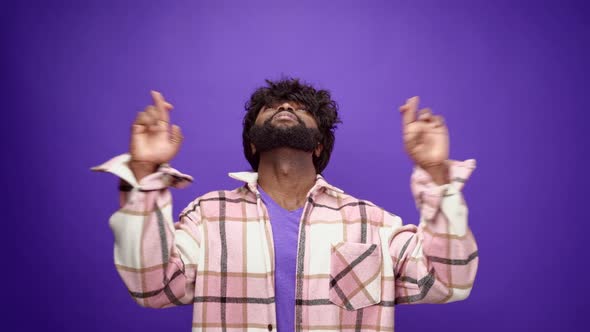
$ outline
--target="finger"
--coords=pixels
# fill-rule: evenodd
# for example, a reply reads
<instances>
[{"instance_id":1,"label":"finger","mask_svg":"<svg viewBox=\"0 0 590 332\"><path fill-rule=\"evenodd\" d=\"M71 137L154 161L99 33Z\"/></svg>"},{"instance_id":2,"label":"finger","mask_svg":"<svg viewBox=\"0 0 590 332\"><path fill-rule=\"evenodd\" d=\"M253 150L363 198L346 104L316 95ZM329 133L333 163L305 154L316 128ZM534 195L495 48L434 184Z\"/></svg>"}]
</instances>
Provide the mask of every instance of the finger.
<instances>
[{"instance_id":1,"label":"finger","mask_svg":"<svg viewBox=\"0 0 590 332\"><path fill-rule=\"evenodd\" d=\"M148 115L144 112L139 112L136 118L131 127L131 130L132 134L138 134L146 132L151 122Z\"/></svg>"},{"instance_id":2,"label":"finger","mask_svg":"<svg viewBox=\"0 0 590 332\"><path fill-rule=\"evenodd\" d=\"M433 120L432 121L434 125L434 127L438 127L443 126L445 122L443 117L440 115L435 115L437 116L433 116Z\"/></svg>"},{"instance_id":3,"label":"finger","mask_svg":"<svg viewBox=\"0 0 590 332\"><path fill-rule=\"evenodd\" d=\"M418 113L418 120L421 121L429 122L433 120L433 116L432 111L430 108L423 108L425 109L421 109Z\"/></svg>"},{"instance_id":4,"label":"finger","mask_svg":"<svg viewBox=\"0 0 590 332\"><path fill-rule=\"evenodd\" d=\"M155 106L149 105L151 106L147 106L144 112L147 113L150 118L152 122L150 124L150 130L155 131L167 131L169 127L169 123L163 120L159 119L160 115Z\"/></svg>"},{"instance_id":5,"label":"finger","mask_svg":"<svg viewBox=\"0 0 590 332\"><path fill-rule=\"evenodd\" d=\"M146 126L134 123L132 126L132 134L140 134L146 132L147 130Z\"/></svg>"},{"instance_id":6,"label":"finger","mask_svg":"<svg viewBox=\"0 0 590 332\"><path fill-rule=\"evenodd\" d=\"M419 97L415 96L407 100L405 104L400 107L400 112L402 116L402 124L404 128L408 125L416 120L415 116L416 112L416 110L418 107L419 101Z\"/></svg>"},{"instance_id":7,"label":"finger","mask_svg":"<svg viewBox=\"0 0 590 332\"><path fill-rule=\"evenodd\" d=\"M134 123L134 125L141 125L148 126L152 125L156 123L156 119L146 112L139 112Z\"/></svg>"},{"instance_id":8,"label":"finger","mask_svg":"<svg viewBox=\"0 0 590 332\"><path fill-rule=\"evenodd\" d=\"M154 104L154 106L158 109L165 110L169 109L172 105L167 102L164 98L164 97L160 92L152 90L153 91L150 91Z\"/></svg>"},{"instance_id":9,"label":"finger","mask_svg":"<svg viewBox=\"0 0 590 332\"><path fill-rule=\"evenodd\" d=\"M182 142L183 138L183 136L180 127L176 125L173 125L171 129L170 136L170 141L174 143L178 143Z\"/></svg>"},{"instance_id":10,"label":"finger","mask_svg":"<svg viewBox=\"0 0 590 332\"><path fill-rule=\"evenodd\" d=\"M154 131L168 131L169 127L169 123L163 120L158 119L159 115L155 109L154 107L154 113L150 113L150 115L154 120L152 124L151 125L150 129Z\"/></svg>"},{"instance_id":11,"label":"finger","mask_svg":"<svg viewBox=\"0 0 590 332\"><path fill-rule=\"evenodd\" d=\"M159 113L155 106L151 105L150 105L145 108L144 112L152 119L153 119L154 124L158 119L159 121Z\"/></svg>"},{"instance_id":12,"label":"finger","mask_svg":"<svg viewBox=\"0 0 590 332\"><path fill-rule=\"evenodd\" d=\"M137 117L134 125L140 125L145 127L145 130L141 131L135 131L138 132L148 132L166 131L168 127L166 122L159 120L155 117L153 112L140 112Z\"/></svg>"},{"instance_id":13,"label":"finger","mask_svg":"<svg viewBox=\"0 0 590 332\"><path fill-rule=\"evenodd\" d=\"M162 94L156 91L151 91L151 94L154 104L155 107L158 112L158 119L167 122L169 122L169 111L172 110L173 106L165 100Z\"/></svg>"}]
</instances>

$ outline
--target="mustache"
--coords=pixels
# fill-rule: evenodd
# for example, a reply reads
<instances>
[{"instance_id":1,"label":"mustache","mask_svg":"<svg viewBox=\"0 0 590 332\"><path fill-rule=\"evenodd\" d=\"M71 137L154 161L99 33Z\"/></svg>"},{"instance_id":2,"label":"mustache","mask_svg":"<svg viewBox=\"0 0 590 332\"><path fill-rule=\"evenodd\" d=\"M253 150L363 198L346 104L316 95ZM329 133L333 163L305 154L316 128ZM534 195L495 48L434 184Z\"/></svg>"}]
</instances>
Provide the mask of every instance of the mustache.
<instances>
[{"instance_id":1,"label":"mustache","mask_svg":"<svg viewBox=\"0 0 590 332\"><path fill-rule=\"evenodd\" d=\"M284 109L282 110L278 110L270 117L264 122L264 125L269 124L274 118L276 116L280 113L283 112L288 112L292 114L297 120L299 124L305 127L306 127L303 121L300 117L296 115L294 111L288 109Z\"/></svg>"}]
</instances>

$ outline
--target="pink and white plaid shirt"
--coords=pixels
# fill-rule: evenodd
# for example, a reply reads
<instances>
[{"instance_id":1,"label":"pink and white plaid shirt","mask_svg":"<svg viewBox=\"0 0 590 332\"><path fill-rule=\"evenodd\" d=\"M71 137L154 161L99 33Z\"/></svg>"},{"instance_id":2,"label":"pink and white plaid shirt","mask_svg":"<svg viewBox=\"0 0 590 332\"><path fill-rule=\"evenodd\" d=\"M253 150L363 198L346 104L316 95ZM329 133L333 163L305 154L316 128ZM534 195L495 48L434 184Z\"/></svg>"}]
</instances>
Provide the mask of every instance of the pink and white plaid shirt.
<instances>
[{"instance_id":1,"label":"pink and white plaid shirt","mask_svg":"<svg viewBox=\"0 0 590 332\"><path fill-rule=\"evenodd\" d=\"M295 331L394 331L394 305L409 303L445 303L465 299L471 291L478 264L478 253L475 240L467 225L467 208L460 191L475 167L475 159L451 162L451 184L436 186L425 171L416 167L411 178L411 187L421 218L419 226L402 224L401 218L382 209L367 201L357 199L330 185L319 174L314 186L309 192L300 223L296 275ZM92 170L114 173L123 180L120 195L120 208L109 220L115 238L114 259L117 270L127 287L132 298L141 306L159 308L194 303L192 331L272 331L276 327L274 271L275 262L272 231L267 210L257 190L257 173L230 173L232 177L244 181L245 185L234 190L210 192L194 200L181 213L175 224L172 218L172 199L168 186L182 187L193 179L163 164L156 173L137 182L127 165L128 154L114 158Z\"/></svg>"}]
</instances>

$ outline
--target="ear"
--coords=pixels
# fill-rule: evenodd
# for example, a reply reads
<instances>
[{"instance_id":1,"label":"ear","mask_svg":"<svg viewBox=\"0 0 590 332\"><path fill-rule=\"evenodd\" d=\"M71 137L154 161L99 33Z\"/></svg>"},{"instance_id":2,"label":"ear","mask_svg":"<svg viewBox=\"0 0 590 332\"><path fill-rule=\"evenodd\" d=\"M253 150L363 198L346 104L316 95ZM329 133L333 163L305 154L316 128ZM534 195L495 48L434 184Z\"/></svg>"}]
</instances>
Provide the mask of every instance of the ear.
<instances>
[{"instance_id":1,"label":"ear","mask_svg":"<svg viewBox=\"0 0 590 332\"><path fill-rule=\"evenodd\" d=\"M256 149L253 143L250 143L251 150L253 155L257 154L256 153Z\"/></svg>"},{"instance_id":2,"label":"ear","mask_svg":"<svg viewBox=\"0 0 590 332\"><path fill-rule=\"evenodd\" d=\"M314 154L316 158L320 156L323 149L323 145L320 143L319 142L317 146L314 150Z\"/></svg>"}]
</instances>

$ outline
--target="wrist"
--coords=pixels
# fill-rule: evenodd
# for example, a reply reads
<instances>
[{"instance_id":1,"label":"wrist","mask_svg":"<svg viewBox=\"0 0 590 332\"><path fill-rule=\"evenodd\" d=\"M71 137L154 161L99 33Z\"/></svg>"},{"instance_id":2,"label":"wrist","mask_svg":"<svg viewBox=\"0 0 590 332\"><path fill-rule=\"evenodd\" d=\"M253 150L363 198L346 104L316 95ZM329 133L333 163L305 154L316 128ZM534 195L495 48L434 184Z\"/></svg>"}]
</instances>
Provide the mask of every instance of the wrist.
<instances>
[{"instance_id":1,"label":"wrist","mask_svg":"<svg viewBox=\"0 0 590 332\"><path fill-rule=\"evenodd\" d=\"M437 185L442 185L450 183L449 168L448 163L444 162L436 165L425 166L427 167L422 167L424 171L426 171Z\"/></svg>"},{"instance_id":2,"label":"wrist","mask_svg":"<svg viewBox=\"0 0 590 332\"><path fill-rule=\"evenodd\" d=\"M128 164L129 167L134 174L135 177L138 182L145 177L151 174L156 172L159 166L160 165L150 162L142 161L130 160Z\"/></svg>"}]
</instances>

